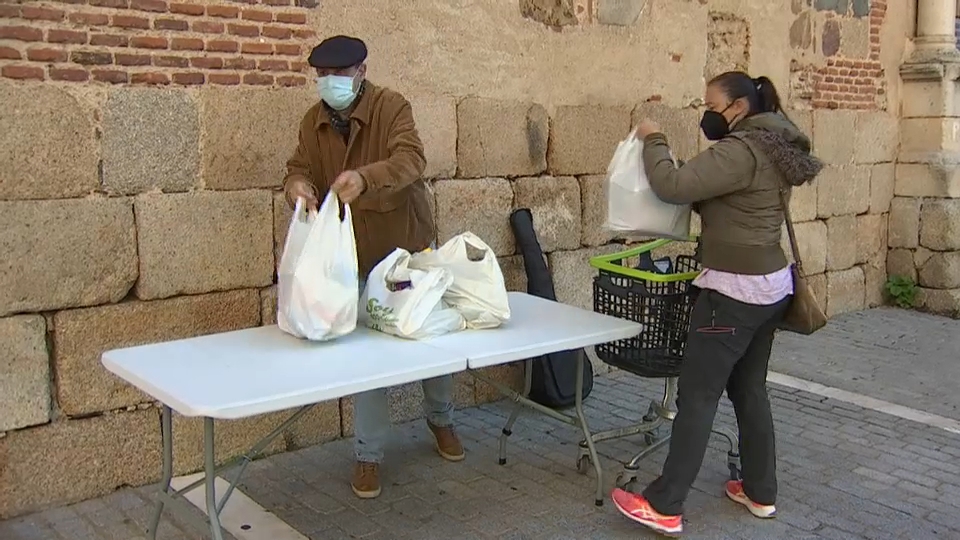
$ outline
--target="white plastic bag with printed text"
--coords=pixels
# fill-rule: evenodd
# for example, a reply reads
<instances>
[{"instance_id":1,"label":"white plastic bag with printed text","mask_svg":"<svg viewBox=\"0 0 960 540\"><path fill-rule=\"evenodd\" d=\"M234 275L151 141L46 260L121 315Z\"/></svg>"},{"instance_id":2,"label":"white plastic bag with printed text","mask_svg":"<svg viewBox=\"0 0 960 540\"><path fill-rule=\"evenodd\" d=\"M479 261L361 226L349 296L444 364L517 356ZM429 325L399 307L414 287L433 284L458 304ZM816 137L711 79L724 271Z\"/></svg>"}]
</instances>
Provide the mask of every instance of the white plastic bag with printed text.
<instances>
[{"instance_id":1,"label":"white plastic bag with printed text","mask_svg":"<svg viewBox=\"0 0 960 540\"><path fill-rule=\"evenodd\" d=\"M442 298L453 280L452 274L441 268L434 268L426 271L410 269L409 264L411 256L407 251L397 248L370 272L362 298L361 322L372 329L405 338L418 340L426 339L465 329L464 319L457 311L446 305Z\"/></svg>"},{"instance_id":2,"label":"white plastic bag with printed text","mask_svg":"<svg viewBox=\"0 0 960 540\"><path fill-rule=\"evenodd\" d=\"M317 212L308 212L302 199L297 200L290 224L278 270L278 305L277 322L281 330L300 338L315 341L326 341L351 333L357 326L359 293L357 253L349 204L344 206L344 220L340 220L338 198L330 191Z\"/></svg>"},{"instance_id":3,"label":"white plastic bag with printed text","mask_svg":"<svg viewBox=\"0 0 960 540\"><path fill-rule=\"evenodd\" d=\"M449 271L453 277L453 282L444 296L445 300L465 318L467 327L471 329L482 329L498 327L510 318L510 310L504 278L493 250L477 236L468 231L452 238L438 249L413 254L410 264L412 268L426 270L441 268Z\"/></svg>"},{"instance_id":4,"label":"white plastic bag with printed text","mask_svg":"<svg viewBox=\"0 0 960 540\"><path fill-rule=\"evenodd\" d=\"M620 142L608 167L605 184L606 206L606 218L603 228L607 231L629 236L664 238L683 240L688 238L690 234L691 208L689 204L679 205L667 203L658 198L651 187L643 163L643 142L638 139L634 130L624 141Z\"/></svg>"}]
</instances>

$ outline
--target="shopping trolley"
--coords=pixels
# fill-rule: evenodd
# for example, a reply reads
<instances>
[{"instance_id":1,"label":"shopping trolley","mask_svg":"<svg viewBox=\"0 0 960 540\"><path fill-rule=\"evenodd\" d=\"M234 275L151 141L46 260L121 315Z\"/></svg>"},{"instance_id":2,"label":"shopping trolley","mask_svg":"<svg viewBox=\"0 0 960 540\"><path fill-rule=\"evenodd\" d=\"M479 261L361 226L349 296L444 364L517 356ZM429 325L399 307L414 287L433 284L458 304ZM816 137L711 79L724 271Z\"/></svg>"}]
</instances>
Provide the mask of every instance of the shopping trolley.
<instances>
[{"instance_id":1,"label":"shopping trolley","mask_svg":"<svg viewBox=\"0 0 960 540\"><path fill-rule=\"evenodd\" d=\"M659 430L665 423L673 420L676 414L677 380L682 362L695 294L692 283L702 269L694 254L678 254L654 257L661 248L692 248L698 238L691 238L687 244L668 240L656 240L622 252L590 258L590 264L599 271L593 282L594 311L643 324L643 331L635 337L594 346L587 354L613 367L641 377L664 379L664 393L661 400L652 400L641 424L613 429L593 434L590 440L594 443L642 434L645 447L624 465L616 481L617 486L626 489L637 481L640 461L669 442L670 435ZM716 428L713 432L726 438L729 444L728 465L731 479L740 480L740 467L738 435L727 428ZM579 442L577 470L585 474L591 464L587 440Z\"/></svg>"}]
</instances>

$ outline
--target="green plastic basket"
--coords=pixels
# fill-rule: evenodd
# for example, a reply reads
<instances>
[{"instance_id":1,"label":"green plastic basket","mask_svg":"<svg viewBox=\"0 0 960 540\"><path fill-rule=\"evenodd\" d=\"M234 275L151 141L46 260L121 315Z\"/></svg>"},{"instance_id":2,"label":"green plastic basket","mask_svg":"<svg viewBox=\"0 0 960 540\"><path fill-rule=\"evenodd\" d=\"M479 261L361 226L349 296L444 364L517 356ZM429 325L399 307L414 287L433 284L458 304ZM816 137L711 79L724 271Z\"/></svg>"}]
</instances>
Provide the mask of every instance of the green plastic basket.
<instances>
[{"instance_id":1,"label":"green plastic basket","mask_svg":"<svg viewBox=\"0 0 960 540\"><path fill-rule=\"evenodd\" d=\"M696 290L691 283L700 273L701 267L695 256L682 254L669 258L674 272L662 273L634 268L629 261L675 242L668 239L660 239L621 252L590 258L590 264L599 271L593 282L594 311L640 323L645 328L638 336L595 346L596 354L605 363L640 376L657 378L678 376L682 362ZM688 242L696 242L699 238L691 237Z\"/></svg>"}]
</instances>

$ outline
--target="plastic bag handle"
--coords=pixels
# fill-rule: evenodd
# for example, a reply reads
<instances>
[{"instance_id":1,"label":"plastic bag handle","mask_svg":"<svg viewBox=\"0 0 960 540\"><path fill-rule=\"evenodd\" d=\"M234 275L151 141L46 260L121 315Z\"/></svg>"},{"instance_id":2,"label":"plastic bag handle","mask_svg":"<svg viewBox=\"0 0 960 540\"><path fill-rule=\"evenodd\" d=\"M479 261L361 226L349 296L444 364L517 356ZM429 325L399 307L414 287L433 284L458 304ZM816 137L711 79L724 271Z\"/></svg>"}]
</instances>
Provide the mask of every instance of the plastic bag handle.
<instances>
[{"instance_id":1,"label":"plastic bag handle","mask_svg":"<svg viewBox=\"0 0 960 540\"><path fill-rule=\"evenodd\" d=\"M461 234L461 236L465 243L468 244L477 249L487 251L492 251L488 244L487 244L475 234L468 231Z\"/></svg>"},{"instance_id":2,"label":"plastic bag handle","mask_svg":"<svg viewBox=\"0 0 960 540\"><path fill-rule=\"evenodd\" d=\"M301 197L297 197L294 207L293 215L288 226L287 234L284 241L284 245L282 253L286 253L292 235L291 234L295 223L302 221L306 213L305 206L305 200Z\"/></svg>"},{"instance_id":3,"label":"plastic bag handle","mask_svg":"<svg viewBox=\"0 0 960 540\"><path fill-rule=\"evenodd\" d=\"M318 210L318 220L326 221L326 217L330 212L331 206L335 206L339 211L339 207L337 195L332 191L328 190L328 191ZM338 220L339 222L339 215Z\"/></svg>"},{"instance_id":4,"label":"plastic bag handle","mask_svg":"<svg viewBox=\"0 0 960 540\"><path fill-rule=\"evenodd\" d=\"M345 242L348 235L351 241L355 241L352 226L352 212L349 204L343 203L344 215L341 221L339 211L340 205L338 195L332 191L328 191L319 210L318 217L318 221L325 222L335 223L340 232L340 236Z\"/></svg>"},{"instance_id":5,"label":"plastic bag handle","mask_svg":"<svg viewBox=\"0 0 960 540\"><path fill-rule=\"evenodd\" d=\"M337 221L342 223L344 222L348 222L352 219L352 215L349 204L344 203L344 217L342 221L339 217L339 212L340 202L337 194L332 191L328 191L319 209L318 214L322 216L330 212L332 208L336 208Z\"/></svg>"},{"instance_id":6,"label":"plastic bag handle","mask_svg":"<svg viewBox=\"0 0 960 540\"><path fill-rule=\"evenodd\" d=\"M344 204L344 217L341 223L344 227L345 226L352 223L352 215L351 208L349 204Z\"/></svg>"},{"instance_id":7,"label":"plastic bag handle","mask_svg":"<svg viewBox=\"0 0 960 540\"><path fill-rule=\"evenodd\" d=\"M463 241L464 247L464 252L466 252L466 246L469 245L476 249L485 252L482 260L486 260L490 256L495 255L491 247L487 244L479 237L472 232L466 231L460 235L460 239Z\"/></svg>"}]
</instances>

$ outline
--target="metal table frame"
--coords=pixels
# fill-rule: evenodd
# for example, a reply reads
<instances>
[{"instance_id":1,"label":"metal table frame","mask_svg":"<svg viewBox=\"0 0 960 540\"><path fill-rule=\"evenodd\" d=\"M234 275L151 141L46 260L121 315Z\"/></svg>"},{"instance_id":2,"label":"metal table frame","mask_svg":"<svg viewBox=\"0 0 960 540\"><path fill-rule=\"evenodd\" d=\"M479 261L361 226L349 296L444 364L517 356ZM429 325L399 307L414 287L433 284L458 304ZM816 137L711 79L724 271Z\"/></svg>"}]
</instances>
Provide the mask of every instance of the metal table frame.
<instances>
[{"instance_id":1,"label":"metal table frame","mask_svg":"<svg viewBox=\"0 0 960 540\"><path fill-rule=\"evenodd\" d=\"M159 525L163 512L167 509L199 530L209 529L213 540L223 540L223 532L220 522L220 515L249 464L260 456L269 445L289 427L295 423L317 404L304 405L245 452L216 465L214 418L204 417L203 453L204 457L203 477L180 489L175 489L172 485L174 464L173 447L173 412L170 406L163 404L161 408L162 462L162 477L156 497L154 512L148 525L147 536L148 540L156 540ZM521 411L521 406L527 406L574 427L579 427L584 435L589 454L597 474L597 506L602 505L603 499L602 470L582 407L582 385L586 355L581 355L577 369L576 416L566 415L532 401L528 397L532 384L532 359L524 360L524 389L522 394L503 384L484 375L481 370L466 369L474 378L492 386L517 404L502 431L499 441L499 464L506 464L506 440ZM202 486L205 488L206 520L197 515L195 506L186 499L186 494ZM236 468L237 472L228 482L228 487L221 497L217 497L215 485L217 476Z\"/></svg>"},{"instance_id":2,"label":"metal table frame","mask_svg":"<svg viewBox=\"0 0 960 540\"><path fill-rule=\"evenodd\" d=\"M209 417L203 417L204 427L204 477L178 490L172 487L173 471L173 443L172 408L162 404L161 417L162 451L162 477L160 487L156 494L155 509L147 530L148 540L155 540L162 514L167 506L172 513L194 526L201 531L208 528L214 540L223 540L223 532L220 522L220 515L249 464L263 453L269 444L317 404L310 404L301 407L276 428L251 447L247 452L226 460L218 466L215 458L214 419ZM196 507L185 498L186 494L202 486L206 489L205 496L207 516L206 520L196 514ZM217 476L236 467L238 472L229 481L228 487L218 501L215 486Z\"/></svg>"},{"instance_id":3,"label":"metal table frame","mask_svg":"<svg viewBox=\"0 0 960 540\"><path fill-rule=\"evenodd\" d=\"M505 396L515 402L515 406L501 432L499 439L499 465L506 465L506 445L507 439L512 433L512 429L523 407L532 408L550 417L575 427L579 427L584 437L582 444L586 446L586 450L593 465L597 476L597 485L595 502L596 506L602 506L604 497L602 469L595 445L582 406L583 402L582 389L585 362L590 361L586 354L581 354L577 363L576 375L575 416L562 413L533 401L528 397L532 386L532 359L524 360L524 387L521 393L484 375L480 371L468 369L469 373L475 378L492 386Z\"/></svg>"},{"instance_id":4,"label":"metal table frame","mask_svg":"<svg viewBox=\"0 0 960 540\"><path fill-rule=\"evenodd\" d=\"M219 517L249 464L260 456L273 441L317 404L309 404L301 407L277 427L245 452L216 465L214 418L204 417L203 453L204 457L203 477L180 489L173 489L173 410L165 404L161 408L162 461L162 477L153 515L147 529L148 540L155 540L163 512L166 508L200 530L209 528L212 540L224 540ZM651 401L650 409L642 424L595 433L591 433L583 408L582 386L586 362L590 360L587 352L579 356L576 372L575 415L565 414L535 402L528 398L532 385L533 359L524 360L524 386L521 393L485 375L481 370L471 369L466 370L472 377L491 386L516 403L499 436L498 464L506 465L506 443L523 407L528 407L581 430L584 438L579 442L579 453L576 463L578 472L585 473L587 459L592 464L596 475L596 489L595 504L602 507L604 498L603 472L595 443L640 434L647 434L647 446L626 464L618 477L617 485L625 487L636 481L640 461L669 442L669 434L655 439L653 433L676 415L669 405L676 399L676 378L666 379L664 396L661 402ZM739 478L739 456L736 450L736 436L726 429L718 429L713 431L723 436L730 442L728 461L732 478ZM197 515L195 506L186 499L186 494L201 486L205 487L206 520ZM222 496L217 498L215 483L218 476L233 469L237 469Z\"/></svg>"},{"instance_id":5,"label":"metal table frame","mask_svg":"<svg viewBox=\"0 0 960 540\"><path fill-rule=\"evenodd\" d=\"M474 338L438 340L405 355L410 373L394 373L378 381L353 380L346 386L334 388L329 384L316 388L298 388L303 394L289 395L269 402L259 401L252 405L246 403L250 396L220 396L230 402L218 405L198 397L210 393L202 389L179 393L175 387L179 381L164 377L170 371L151 361L161 358L168 349L158 350L154 344L103 353L102 362L107 369L161 402L162 471L153 514L148 524L147 535L150 540L156 539L163 512L167 509L201 531L208 529L213 540L223 540L226 533L222 527L221 516L240 481L249 464L261 455L272 442L318 403L376 388L384 388L426 378L466 371L525 404L582 429L599 478L602 473L582 408L582 395L577 395L577 417L569 417L527 400L532 381L531 358L565 349L578 349L588 344L626 337L640 331L640 324L630 321L600 321L600 315L568 306L556 314L568 328L577 330L556 335L556 324L547 324L537 317L545 308L553 310L553 302L523 293L509 293L510 309L528 314L530 328L508 334L493 347L487 346L490 336L483 332L474 333ZM215 451L215 417L236 419L297 407L297 410L244 453L218 462ZM186 486L174 481L173 409L184 411L185 416L203 418L203 467L197 476L185 480ZM299 345L295 352L277 328L262 327L157 344L183 354L184 341L201 340L206 346L229 347L271 344L281 348L284 355L312 353ZM526 361L525 388L522 396L470 367L471 363L500 365ZM379 343L373 350L383 351L393 345L388 340L401 340L364 329L377 337ZM220 373L210 370L231 369L227 365L207 366L206 377L216 377ZM425 352L438 355L437 360L421 366ZM520 410L513 413L503 433L509 433ZM501 463L505 460L505 435L500 442ZM583 381L583 358L578 366L577 381ZM592 319L585 325L579 318L589 315ZM208 513L205 518L197 514L198 507ZM153 369L144 369L147 356ZM202 497L195 490L202 486L205 491ZM598 500L603 497L598 479ZM248 353L244 359L254 362Z\"/></svg>"}]
</instances>

